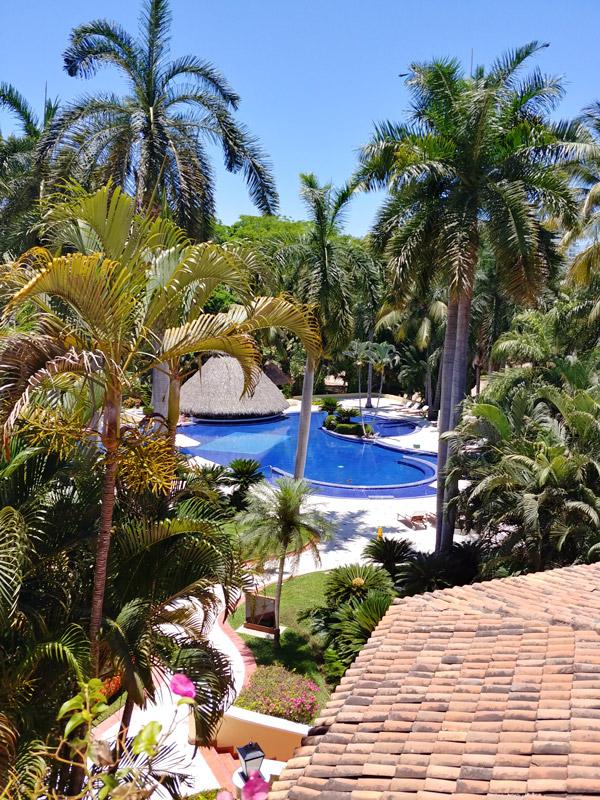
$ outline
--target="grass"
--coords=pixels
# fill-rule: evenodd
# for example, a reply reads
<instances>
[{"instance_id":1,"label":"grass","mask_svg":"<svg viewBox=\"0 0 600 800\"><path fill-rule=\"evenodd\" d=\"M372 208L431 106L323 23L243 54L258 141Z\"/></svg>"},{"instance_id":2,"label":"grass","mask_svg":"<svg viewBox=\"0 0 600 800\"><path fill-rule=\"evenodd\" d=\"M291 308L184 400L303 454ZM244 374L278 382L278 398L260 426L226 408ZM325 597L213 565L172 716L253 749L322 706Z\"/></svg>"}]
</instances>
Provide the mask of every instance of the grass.
<instances>
[{"instance_id":1,"label":"grass","mask_svg":"<svg viewBox=\"0 0 600 800\"><path fill-rule=\"evenodd\" d=\"M287 628L282 634L279 648L276 648L272 640L246 635L241 636L252 652L258 665L280 664L290 670L311 678L323 688L323 692L327 694L326 683L322 670L323 658L323 648L320 640L312 635L306 623L297 619L301 611L322 604L326 572L315 572L309 574L290 578L283 583L280 617L281 624ZM245 606L241 605L230 619L230 623L235 629L244 623L245 616ZM275 584L266 587L265 593L270 596L274 596Z\"/></svg>"},{"instance_id":2,"label":"grass","mask_svg":"<svg viewBox=\"0 0 600 800\"><path fill-rule=\"evenodd\" d=\"M309 634L308 629L304 623L298 621L297 617L298 613L314 606L319 605L323 598L324 588L327 572L315 572L296 577L292 577L286 580L283 585L280 612L280 620L282 625ZM243 624L245 617L245 605L241 604L230 619L230 623L234 629ZM272 598L275 594L276 584L271 584L262 592Z\"/></svg>"}]
</instances>

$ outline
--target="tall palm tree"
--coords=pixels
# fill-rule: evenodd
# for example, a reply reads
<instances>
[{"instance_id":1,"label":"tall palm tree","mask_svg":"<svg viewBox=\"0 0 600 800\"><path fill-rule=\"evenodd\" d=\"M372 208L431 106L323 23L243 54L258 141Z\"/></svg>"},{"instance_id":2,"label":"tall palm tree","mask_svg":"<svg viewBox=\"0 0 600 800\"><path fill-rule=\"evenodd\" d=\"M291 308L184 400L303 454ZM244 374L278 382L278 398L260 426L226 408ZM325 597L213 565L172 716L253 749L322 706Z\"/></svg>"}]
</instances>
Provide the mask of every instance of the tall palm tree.
<instances>
[{"instance_id":1,"label":"tall palm tree","mask_svg":"<svg viewBox=\"0 0 600 800\"><path fill-rule=\"evenodd\" d=\"M290 283L297 298L311 307L320 329L325 356L341 351L350 338L352 331L351 293L352 275L369 270L371 260L366 250L340 235L344 215L353 194L353 188L347 185L335 190L330 184L320 185L314 174L302 174L300 194L308 213L310 228L298 241L282 248L276 256L281 268L292 275ZM310 426L314 380L318 359L311 354L307 358L303 380L302 397L294 475L297 480L304 476Z\"/></svg>"},{"instance_id":2,"label":"tall palm tree","mask_svg":"<svg viewBox=\"0 0 600 800\"><path fill-rule=\"evenodd\" d=\"M280 632L280 602L286 559L292 556L292 567L302 551L307 547L318 561L318 543L327 539L333 529L329 520L317 509L309 506L311 490L306 481L289 478L280 478L275 485L264 483L252 488L247 497L248 507L239 517L243 543L249 556L261 563L276 559L278 563L277 582L275 596L275 642L279 644Z\"/></svg>"},{"instance_id":3,"label":"tall palm tree","mask_svg":"<svg viewBox=\"0 0 600 800\"><path fill-rule=\"evenodd\" d=\"M7 137L0 136L0 193L2 197L0 204L0 255L8 252L15 256L36 243L38 235L32 230L40 218L39 202L42 198L49 170L47 163L38 157L39 142L48 130L58 111L58 101L46 98L41 119L24 97L15 87L7 83L0 83L0 109L6 109L15 117L20 131Z\"/></svg>"},{"instance_id":4,"label":"tall palm tree","mask_svg":"<svg viewBox=\"0 0 600 800\"><path fill-rule=\"evenodd\" d=\"M54 207L48 217L48 235L56 245L68 247L65 256L39 248L26 255L13 276L20 286L5 309L5 319L28 303L38 304L40 329L6 340L3 350L6 386L4 415L6 435L33 403L34 417L27 420L50 433L58 426L51 412L34 406L38 391L63 387L66 379L86 380L101 387L103 422L101 441L106 454L90 624L94 669L98 668L98 637L101 623L122 436L120 415L123 386L128 371L139 357L146 358L148 368L173 361L188 353L223 352L237 358L245 374L245 388L250 390L259 374L259 351L251 334L254 327L287 324L318 352L319 340L300 309L276 298L247 299L248 307L230 314L193 314L188 322L176 328L168 328L160 338L154 333L157 320L181 305L186 288L197 284L202 294L211 274L203 257L206 245L180 249L181 232L163 219L135 213L135 200L108 186L90 195L75 189L73 197ZM76 437L85 436L89 417L67 423L67 434L78 423ZM180 257L167 269L156 253L177 251ZM63 319L53 311L52 300L68 309ZM157 452L155 468L160 472L169 459ZM29 354L29 375L23 364L24 354Z\"/></svg>"},{"instance_id":5,"label":"tall palm tree","mask_svg":"<svg viewBox=\"0 0 600 800\"><path fill-rule=\"evenodd\" d=\"M115 23L100 19L79 26L72 31L69 45L64 54L64 66L70 76L89 78L102 66L114 67L128 86L128 94L101 93L85 96L68 107L57 117L45 142L46 150L53 154L66 147L71 159L71 168L82 183L93 178L102 182L109 180L135 194L139 209L153 201L157 207L168 206L177 222L191 236L200 240L208 238L214 217L214 178L205 143L218 142L223 150L225 165L230 172L242 172L248 185L251 197L262 213L274 213L278 200L270 168L257 141L233 116L240 99L217 69L207 61L189 55L170 60L169 39L172 19L168 0L144 0L137 38Z\"/></svg>"},{"instance_id":6,"label":"tall palm tree","mask_svg":"<svg viewBox=\"0 0 600 800\"><path fill-rule=\"evenodd\" d=\"M472 76L465 76L457 60L447 59L412 65L406 82L412 97L412 112L406 125L386 122L378 126L370 143L362 151L358 179L366 189L387 188L389 192L376 221L375 239L386 248L393 287L402 295L410 285L426 286L435 274L441 274L448 287L448 312L442 368L441 408L438 428L441 434L455 425L466 388L467 357L474 278L484 228L492 248L497 270L509 294L525 302L534 298L556 257L554 237L544 226L544 218L560 219L567 227L575 220L576 200L562 166L577 161L594 149L589 136L579 123L554 122L548 118L564 91L560 80L543 75L539 69L520 77L522 65L544 45L532 42L500 57L488 70L477 66ZM442 434L438 452L438 524L436 544L438 551L449 548L453 535L453 517L446 512L457 487L445 483L447 441Z\"/></svg>"}]
</instances>

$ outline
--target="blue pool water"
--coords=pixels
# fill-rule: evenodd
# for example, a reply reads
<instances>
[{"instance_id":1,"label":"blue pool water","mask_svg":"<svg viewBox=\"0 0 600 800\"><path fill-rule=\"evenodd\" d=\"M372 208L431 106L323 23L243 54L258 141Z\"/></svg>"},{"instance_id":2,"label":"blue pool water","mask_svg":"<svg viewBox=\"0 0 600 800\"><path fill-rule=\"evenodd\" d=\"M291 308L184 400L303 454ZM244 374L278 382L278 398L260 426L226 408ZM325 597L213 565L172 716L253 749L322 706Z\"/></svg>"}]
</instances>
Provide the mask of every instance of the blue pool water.
<instances>
[{"instance_id":1,"label":"blue pool water","mask_svg":"<svg viewBox=\"0 0 600 800\"><path fill-rule=\"evenodd\" d=\"M324 416L322 412L313 412L312 417L305 476L320 493L337 496L421 496L435 493L429 485L435 478L436 455L417 451L404 451L384 445L386 441L364 442L341 439L321 429ZM199 443L195 446L187 445L181 449L190 455L199 456L225 465L235 458L255 458L260 462L267 477L272 478L293 473L296 448L299 414L290 414L279 419L261 422L199 423L183 426L179 432ZM386 421L379 429L381 436L396 436L412 432L416 426L411 421Z\"/></svg>"}]
</instances>

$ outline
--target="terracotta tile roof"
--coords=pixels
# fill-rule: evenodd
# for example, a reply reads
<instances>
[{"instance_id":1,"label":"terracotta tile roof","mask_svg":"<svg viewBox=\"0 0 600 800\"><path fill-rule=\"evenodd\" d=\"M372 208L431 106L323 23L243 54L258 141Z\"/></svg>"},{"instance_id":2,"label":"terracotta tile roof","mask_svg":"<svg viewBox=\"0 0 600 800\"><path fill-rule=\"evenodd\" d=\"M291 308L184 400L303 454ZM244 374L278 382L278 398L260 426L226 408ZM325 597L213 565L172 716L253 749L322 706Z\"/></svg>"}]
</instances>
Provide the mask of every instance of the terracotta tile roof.
<instances>
[{"instance_id":1,"label":"terracotta tile roof","mask_svg":"<svg viewBox=\"0 0 600 800\"><path fill-rule=\"evenodd\" d=\"M484 795L490 800L507 800L508 795L521 798L587 798L600 795L600 564L579 566L445 590L396 601L344 677L310 733L271 790L271 800L448 800L476 800Z\"/></svg>"}]
</instances>

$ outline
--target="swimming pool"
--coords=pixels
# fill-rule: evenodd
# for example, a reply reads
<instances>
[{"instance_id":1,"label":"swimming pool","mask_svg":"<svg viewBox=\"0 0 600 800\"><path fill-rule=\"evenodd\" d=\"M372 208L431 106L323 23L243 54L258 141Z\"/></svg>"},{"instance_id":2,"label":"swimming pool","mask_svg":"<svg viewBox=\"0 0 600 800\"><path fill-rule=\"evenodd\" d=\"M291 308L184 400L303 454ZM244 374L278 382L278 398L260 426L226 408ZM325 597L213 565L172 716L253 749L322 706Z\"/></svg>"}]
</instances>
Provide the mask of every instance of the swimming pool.
<instances>
[{"instance_id":1,"label":"swimming pool","mask_svg":"<svg viewBox=\"0 0 600 800\"><path fill-rule=\"evenodd\" d=\"M370 497L422 496L435 493L429 484L435 479L436 458L434 454L402 450L386 445L384 440L363 442L342 439L321 429L325 414L313 411L305 475L319 493L335 496ZM267 477L273 479L293 472L297 438L299 414L293 413L279 419L261 422L199 423L181 427L180 432L185 438L182 450L189 455L202 457L220 464L228 464L235 458L254 458L260 462ZM411 421L395 420L395 425L389 427L387 435L402 435L397 431L412 432L416 426Z\"/></svg>"}]
</instances>

